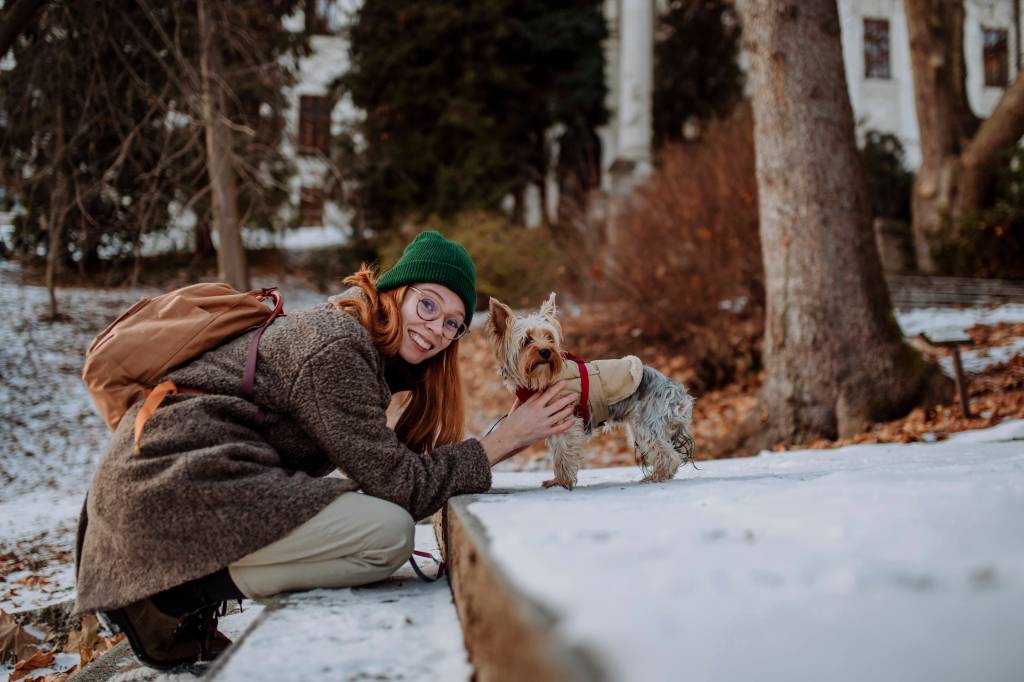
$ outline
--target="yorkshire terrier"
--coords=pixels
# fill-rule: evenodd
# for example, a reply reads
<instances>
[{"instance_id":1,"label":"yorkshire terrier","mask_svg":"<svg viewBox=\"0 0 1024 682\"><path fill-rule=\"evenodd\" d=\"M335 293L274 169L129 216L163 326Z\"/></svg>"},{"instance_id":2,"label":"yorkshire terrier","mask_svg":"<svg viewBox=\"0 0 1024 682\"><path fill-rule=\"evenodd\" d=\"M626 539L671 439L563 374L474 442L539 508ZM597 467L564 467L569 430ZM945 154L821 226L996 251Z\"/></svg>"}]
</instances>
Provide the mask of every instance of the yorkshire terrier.
<instances>
[{"instance_id":1,"label":"yorkshire terrier","mask_svg":"<svg viewBox=\"0 0 1024 682\"><path fill-rule=\"evenodd\" d=\"M647 482L672 480L681 464L693 460L693 441L691 430L693 400L683 385L646 366L635 356L584 363L562 349L562 329L557 317L558 312L553 292L538 311L525 316L516 316L509 307L494 298L490 299L490 315L485 328L504 384L517 398L517 405L559 380L567 381L561 396L571 391L579 396L573 418L575 423L566 431L548 438L547 443L553 454L555 477L543 483L544 488L559 485L567 489L575 487L585 445L595 427L625 424L630 439L637 451Z\"/></svg>"}]
</instances>

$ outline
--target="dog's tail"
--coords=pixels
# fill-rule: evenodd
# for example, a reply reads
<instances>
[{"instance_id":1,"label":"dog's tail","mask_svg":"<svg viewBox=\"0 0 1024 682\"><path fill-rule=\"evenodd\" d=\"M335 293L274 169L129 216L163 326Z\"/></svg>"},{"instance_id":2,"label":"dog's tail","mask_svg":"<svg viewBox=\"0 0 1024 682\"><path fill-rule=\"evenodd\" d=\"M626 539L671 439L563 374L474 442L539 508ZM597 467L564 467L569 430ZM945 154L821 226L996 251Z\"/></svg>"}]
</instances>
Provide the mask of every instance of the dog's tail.
<instances>
[{"instance_id":1,"label":"dog's tail","mask_svg":"<svg viewBox=\"0 0 1024 682\"><path fill-rule=\"evenodd\" d=\"M682 457L682 464L692 463L695 452L695 445L694 440L688 429L684 428L680 428L673 436L671 440L673 447Z\"/></svg>"}]
</instances>

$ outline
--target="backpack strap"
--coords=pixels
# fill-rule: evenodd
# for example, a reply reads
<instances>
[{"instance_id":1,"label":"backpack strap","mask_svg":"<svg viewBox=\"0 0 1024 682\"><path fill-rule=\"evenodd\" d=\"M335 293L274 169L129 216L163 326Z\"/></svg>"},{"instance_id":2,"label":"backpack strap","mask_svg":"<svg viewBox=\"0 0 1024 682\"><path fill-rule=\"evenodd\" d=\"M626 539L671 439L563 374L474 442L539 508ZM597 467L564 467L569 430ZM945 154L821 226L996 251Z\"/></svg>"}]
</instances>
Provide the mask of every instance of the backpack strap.
<instances>
[{"instance_id":1,"label":"backpack strap","mask_svg":"<svg viewBox=\"0 0 1024 682\"><path fill-rule=\"evenodd\" d=\"M150 391L141 408L136 416L134 428L134 442L135 452L139 451L142 431L145 424L162 402L168 394L173 395L178 394L178 389L173 381L168 380L161 383L156 386Z\"/></svg>"},{"instance_id":2,"label":"backpack strap","mask_svg":"<svg viewBox=\"0 0 1024 682\"><path fill-rule=\"evenodd\" d=\"M282 298L276 287L265 289L255 290L251 293L261 301L270 298L274 304L274 308L270 315L257 329L249 344L241 389L242 396L249 400L254 395L255 374L259 342L267 327L278 317L284 315Z\"/></svg>"}]
</instances>

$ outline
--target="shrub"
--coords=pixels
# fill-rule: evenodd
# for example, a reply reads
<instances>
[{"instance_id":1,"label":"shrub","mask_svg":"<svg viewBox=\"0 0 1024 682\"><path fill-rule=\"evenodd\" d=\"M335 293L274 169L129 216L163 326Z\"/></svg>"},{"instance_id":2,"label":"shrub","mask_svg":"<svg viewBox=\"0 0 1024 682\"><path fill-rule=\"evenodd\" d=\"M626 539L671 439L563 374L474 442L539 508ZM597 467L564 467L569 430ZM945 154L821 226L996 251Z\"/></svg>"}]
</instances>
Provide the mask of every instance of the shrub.
<instances>
[{"instance_id":1,"label":"shrub","mask_svg":"<svg viewBox=\"0 0 1024 682\"><path fill-rule=\"evenodd\" d=\"M632 324L631 335L659 341L690 357L698 387L709 388L727 383L760 366L759 347L763 330L763 272L759 236L752 117L749 106L743 104L727 119L713 122L699 142L667 145L662 151L656 171L615 214L606 241L578 278L586 283L600 279L602 286L589 285L593 296L623 301Z\"/></svg>"},{"instance_id":2,"label":"shrub","mask_svg":"<svg viewBox=\"0 0 1024 682\"><path fill-rule=\"evenodd\" d=\"M941 271L952 275L1017 279L1024 279L1024 149L1014 148L1003 157L997 171L992 205L961 222L953 239L938 250L936 257Z\"/></svg>"},{"instance_id":3,"label":"shrub","mask_svg":"<svg viewBox=\"0 0 1024 682\"><path fill-rule=\"evenodd\" d=\"M382 269L388 268L397 261L405 247L417 233L426 230L435 230L464 246L472 256L477 270L478 286L478 310L486 309L490 297L496 297L512 307L537 307L546 295L557 288L557 281L565 271L560 254L549 231L542 228L529 229L516 226L503 216L487 212L474 211L460 214L452 221L445 221L435 217L418 224L407 226L394 235L389 235L379 248Z\"/></svg>"},{"instance_id":4,"label":"shrub","mask_svg":"<svg viewBox=\"0 0 1024 682\"><path fill-rule=\"evenodd\" d=\"M913 174L906 169L904 148L898 138L894 135L873 130L868 130L865 135L863 146L858 151L864 175L866 190L871 206L873 218L882 218L901 221L907 224L911 222L911 205Z\"/></svg>"}]
</instances>

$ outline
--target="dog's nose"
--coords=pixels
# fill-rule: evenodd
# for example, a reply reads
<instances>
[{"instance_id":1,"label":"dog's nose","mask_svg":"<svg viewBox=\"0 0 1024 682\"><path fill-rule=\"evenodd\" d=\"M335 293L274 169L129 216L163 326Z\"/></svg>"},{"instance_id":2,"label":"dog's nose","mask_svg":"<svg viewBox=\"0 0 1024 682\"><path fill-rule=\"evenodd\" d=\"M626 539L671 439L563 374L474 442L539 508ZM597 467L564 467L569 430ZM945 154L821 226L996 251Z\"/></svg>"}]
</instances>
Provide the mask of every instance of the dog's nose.
<instances>
[{"instance_id":1,"label":"dog's nose","mask_svg":"<svg viewBox=\"0 0 1024 682\"><path fill-rule=\"evenodd\" d=\"M541 358L546 360L550 358L551 354L550 350L546 348L543 348L539 350L539 354Z\"/></svg>"}]
</instances>

